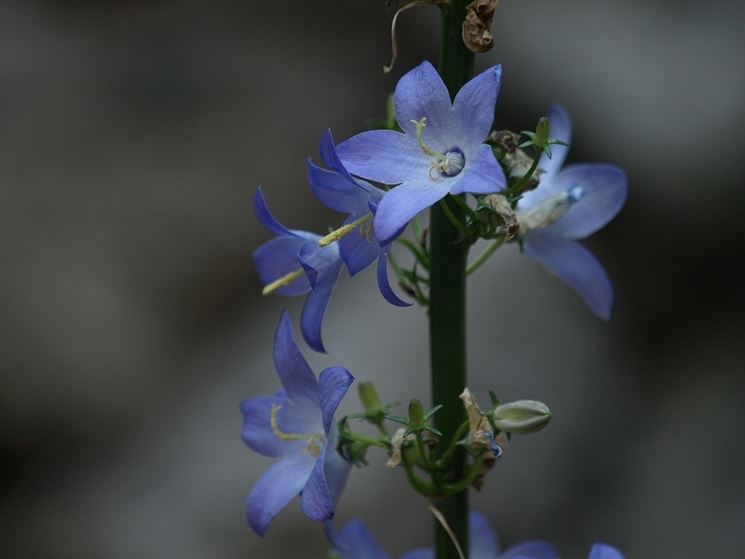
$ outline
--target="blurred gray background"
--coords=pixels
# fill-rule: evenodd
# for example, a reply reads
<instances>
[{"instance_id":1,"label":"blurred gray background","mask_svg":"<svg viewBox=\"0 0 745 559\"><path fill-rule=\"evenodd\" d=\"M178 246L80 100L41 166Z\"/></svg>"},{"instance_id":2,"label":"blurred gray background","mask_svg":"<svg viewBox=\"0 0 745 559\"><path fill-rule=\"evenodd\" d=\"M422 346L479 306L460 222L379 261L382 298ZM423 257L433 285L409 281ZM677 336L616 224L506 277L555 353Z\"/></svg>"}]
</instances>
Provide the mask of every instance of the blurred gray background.
<instances>
[{"instance_id":1,"label":"blurred gray background","mask_svg":"<svg viewBox=\"0 0 745 559\"><path fill-rule=\"evenodd\" d=\"M362 129L365 118L381 116L386 96L402 73L438 50L438 16L434 7L409 11L400 19L400 57L392 76L380 72L388 60L390 16L383 0L257 2L3 0L0 4L0 304L0 455L0 556L12 558L169 558L324 557L326 546L320 527L303 518L295 502L278 517L264 540L252 533L243 518L244 497L270 462L241 445L239 400L276 390L270 343L280 310L286 305L297 320L301 301L261 297L249 253L270 236L254 220L250 200L259 182L279 219L297 228L323 230L340 219L315 203L305 183L305 157L317 155L317 141L328 126L340 140ZM534 536L554 540L567 558L583 558L593 540L613 542L632 558L742 556L745 551L745 409L743 294L745 245L742 132L745 121L745 5L741 2L504 0L494 19L495 50L477 60L479 69L498 62L505 66L496 122L499 128L529 129L552 101L568 106L575 125L572 161L609 161L628 171L631 195L621 216L587 243L605 264L616 288L615 316L609 324L597 321L572 292L508 246L470 282L469 348L471 387L485 403L489 387L504 399L535 398L549 402L556 416L547 431L515 440L473 503L492 520L506 544ZM324 330L330 356L308 355L315 367L344 364L361 380L374 380L385 400L427 399L426 318L421 309L396 309L383 302L369 273L352 282L345 277L331 302ZM402 472L385 470L383 454L371 452L371 468L354 472L338 510L340 522L361 514L392 554L429 542L431 521L423 501L407 492ZM343 408L355 411L354 397Z\"/></svg>"}]
</instances>

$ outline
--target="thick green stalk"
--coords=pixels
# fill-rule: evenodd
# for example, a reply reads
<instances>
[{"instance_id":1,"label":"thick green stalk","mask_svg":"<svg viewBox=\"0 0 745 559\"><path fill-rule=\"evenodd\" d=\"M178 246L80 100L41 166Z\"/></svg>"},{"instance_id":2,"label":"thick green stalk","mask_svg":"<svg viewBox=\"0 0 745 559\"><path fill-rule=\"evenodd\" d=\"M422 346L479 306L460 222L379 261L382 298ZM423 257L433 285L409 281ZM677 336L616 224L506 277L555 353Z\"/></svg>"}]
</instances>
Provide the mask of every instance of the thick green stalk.
<instances>
[{"instance_id":1,"label":"thick green stalk","mask_svg":"<svg viewBox=\"0 0 745 559\"><path fill-rule=\"evenodd\" d=\"M466 418L462 403L458 397L466 384L465 291L466 277L467 243L457 242L459 233L441 207L436 205L431 208L430 275L430 348L432 393L433 405L443 404L444 408L433 417L435 426L443 433L443 441L449 441ZM452 0L442 6L442 23L443 37L439 70L452 98L473 73L473 55L462 42L462 25L468 0ZM464 553L468 558L468 490L439 500L433 503L443 515ZM435 554L437 559L458 559L457 551L446 531L437 521L435 527ZM465 450L459 447L452 460L452 478L446 481L456 482L463 477L466 459ZM452 215L462 222L463 211L460 205L446 202Z\"/></svg>"}]
</instances>

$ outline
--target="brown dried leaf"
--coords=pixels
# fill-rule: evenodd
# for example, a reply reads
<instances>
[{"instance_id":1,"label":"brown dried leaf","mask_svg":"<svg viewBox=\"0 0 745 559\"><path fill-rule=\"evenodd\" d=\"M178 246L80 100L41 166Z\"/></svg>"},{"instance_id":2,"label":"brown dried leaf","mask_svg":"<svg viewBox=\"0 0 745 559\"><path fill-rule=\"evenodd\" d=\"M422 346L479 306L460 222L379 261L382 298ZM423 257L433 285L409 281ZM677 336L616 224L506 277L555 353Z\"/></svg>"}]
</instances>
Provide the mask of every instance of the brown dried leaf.
<instances>
[{"instance_id":1,"label":"brown dried leaf","mask_svg":"<svg viewBox=\"0 0 745 559\"><path fill-rule=\"evenodd\" d=\"M499 0L473 0L466 8L466 16L463 23L462 32L463 40L467 48L474 53L483 53L492 49L494 40L490 30L492 23L493 15Z\"/></svg>"}]
</instances>

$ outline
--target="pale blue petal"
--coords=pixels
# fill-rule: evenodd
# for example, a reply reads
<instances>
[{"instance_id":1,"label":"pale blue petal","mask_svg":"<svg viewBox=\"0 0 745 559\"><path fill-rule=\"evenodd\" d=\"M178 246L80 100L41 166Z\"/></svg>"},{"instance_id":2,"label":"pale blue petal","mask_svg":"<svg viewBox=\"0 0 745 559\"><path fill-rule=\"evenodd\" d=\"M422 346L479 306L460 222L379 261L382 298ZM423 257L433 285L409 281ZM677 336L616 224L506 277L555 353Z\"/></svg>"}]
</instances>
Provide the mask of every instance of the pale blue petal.
<instances>
[{"instance_id":1,"label":"pale blue petal","mask_svg":"<svg viewBox=\"0 0 745 559\"><path fill-rule=\"evenodd\" d=\"M477 194L489 194L503 190L506 186L506 179L503 170L494 155L491 147L485 144L481 144L476 151L472 152L473 161L467 161L463 172L455 177L455 184L450 191L453 195L466 192Z\"/></svg>"},{"instance_id":2,"label":"pale blue petal","mask_svg":"<svg viewBox=\"0 0 745 559\"><path fill-rule=\"evenodd\" d=\"M374 220L375 234L381 245L388 244L400 230L404 228L413 217L423 210L442 199L449 193L453 179L444 179L432 180L425 178L420 181L407 183L392 189L384 196L379 205Z\"/></svg>"},{"instance_id":3,"label":"pale blue petal","mask_svg":"<svg viewBox=\"0 0 745 559\"><path fill-rule=\"evenodd\" d=\"M539 262L560 279L575 290L598 317L604 320L609 320L613 301L613 289L605 270L592 253L576 242L551 235L538 231L532 231L525 236L523 242L523 250L525 255Z\"/></svg>"},{"instance_id":4,"label":"pale blue petal","mask_svg":"<svg viewBox=\"0 0 745 559\"><path fill-rule=\"evenodd\" d=\"M325 271L323 280L317 281L315 288L309 293L305 301L301 315L301 330L306 343L314 350L325 353L325 349L322 340L321 334L323 317L336 280L338 277L341 267L341 259L337 264L331 269Z\"/></svg>"},{"instance_id":5,"label":"pale blue petal","mask_svg":"<svg viewBox=\"0 0 745 559\"><path fill-rule=\"evenodd\" d=\"M406 307L411 306L411 304L399 298L393 290L389 282L387 270L387 255L388 251L387 250L381 253L378 261L377 272L378 287L382 295L390 304L401 307Z\"/></svg>"},{"instance_id":6,"label":"pale blue petal","mask_svg":"<svg viewBox=\"0 0 745 559\"><path fill-rule=\"evenodd\" d=\"M315 165L309 160L307 164L307 177L312 191L322 204L334 210L345 213L359 212L367 208L369 193L355 182L352 182L337 172L324 169Z\"/></svg>"},{"instance_id":7,"label":"pale blue petal","mask_svg":"<svg viewBox=\"0 0 745 559\"><path fill-rule=\"evenodd\" d=\"M416 138L416 127L412 121L418 121L424 117L427 121L423 133L423 140L432 149L442 152L453 147L449 142L455 129L452 105L448 91L437 71L428 61L424 61L418 66L407 73L399 80L394 93L394 98L396 110L396 117L400 127L412 138Z\"/></svg>"},{"instance_id":8,"label":"pale blue petal","mask_svg":"<svg viewBox=\"0 0 745 559\"><path fill-rule=\"evenodd\" d=\"M337 366L335 367L330 367L322 371L319 377L320 400L322 419L323 417L324 432L329 435L334 415L339 404L345 395L354 378L346 369Z\"/></svg>"},{"instance_id":9,"label":"pale blue petal","mask_svg":"<svg viewBox=\"0 0 745 559\"><path fill-rule=\"evenodd\" d=\"M388 559L389 557L380 546L373 535L360 519L351 519L337 535L336 539L338 543L337 551L341 556L342 559Z\"/></svg>"},{"instance_id":10,"label":"pale blue petal","mask_svg":"<svg viewBox=\"0 0 745 559\"><path fill-rule=\"evenodd\" d=\"M470 546L469 555L469 559L495 559L499 553L500 547L499 540L496 534L491 527L487 519L481 514L472 510L469 515Z\"/></svg>"},{"instance_id":11,"label":"pale blue petal","mask_svg":"<svg viewBox=\"0 0 745 559\"><path fill-rule=\"evenodd\" d=\"M337 450L338 444L338 430L336 424L332 424L327 440L324 462L326 481L334 503L338 503L347 481L352 466L351 462L345 460Z\"/></svg>"},{"instance_id":12,"label":"pale blue petal","mask_svg":"<svg viewBox=\"0 0 745 559\"><path fill-rule=\"evenodd\" d=\"M262 285L266 285L288 274L301 268L298 254L301 246L308 241L302 238L294 236L279 236L268 241L254 251L252 255ZM310 284L305 274L298 277L289 284L275 291L278 295L289 296L294 296L306 293L310 290Z\"/></svg>"},{"instance_id":13,"label":"pale blue petal","mask_svg":"<svg viewBox=\"0 0 745 559\"><path fill-rule=\"evenodd\" d=\"M434 553L432 549L426 548L418 548L407 552L401 556L401 559L434 559Z\"/></svg>"},{"instance_id":14,"label":"pale blue petal","mask_svg":"<svg viewBox=\"0 0 745 559\"><path fill-rule=\"evenodd\" d=\"M341 143L337 147L337 153L350 173L371 180L391 185L401 183L416 177L426 177L432 164L429 157L421 151L414 136L408 136L399 132L387 130L373 130L360 133Z\"/></svg>"},{"instance_id":15,"label":"pale blue petal","mask_svg":"<svg viewBox=\"0 0 745 559\"><path fill-rule=\"evenodd\" d=\"M623 554L616 548L607 544L595 543L591 549L588 559L624 559Z\"/></svg>"},{"instance_id":16,"label":"pale blue petal","mask_svg":"<svg viewBox=\"0 0 745 559\"><path fill-rule=\"evenodd\" d=\"M289 399L296 400L304 399L314 404L320 410L319 388L316 378L297 346L292 331L292 326L286 309L282 313L275 336L274 349L274 360L277 373Z\"/></svg>"},{"instance_id":17,"label":"pale blue petal","mask_svg":"<svg viewBox=\"0 0 745 559\"><path fill-rule=\"evenodd\" d=\"M301 507L305 515L311 519L318 522L324 522L333 517L335 505L335 502L326 480L325 469L325 455L328 448L327 444L319 456L305 485L302 490L301 499ZM330 452L336 452L332 448Z\"/></svg>"},{"instance_id":18,"label":"pale blue petal","mask_svg":"<svg viewBox=\"0 0 745 559\"><path fill-rule=\"evenodd\" d=\"M379 255L381 250L379 245L372 234L366 236L361 234L359 226L352 232L342 238L338 242L342 260L344 261L351 276L355 275L362 270L368 267ZM347 225L363 216L359 214L353 214L343 222ZM372 227L372 223L366 222L365 227ZM369 214L367 203L364 209Z\"/></svg>"},{"instance_id":19,"label":"pale blue petal","mask_svg":"<svg viewBox=\"0 0 745 559\"><path fill-rule=\"evenodd\" d=\"M253 488L248 498L246 510L246 516L249 523L256 532L263 536L266 532L271 521L304 487L314 466L315 459L308 452L300 452L289 455L270 467Z\"/></svg>"},{"instance_id":20,"label":"pale blue petal","mask_svg":"<svg viewBox=\"0 0 745 559\"><path fill-rule=\"evenodd\" d=\"M453 103L455 122L459 132L459 136L464 139L458 144L462 150L469 150L477 146L487 137L493 126L495 107L500 86L502 70L501 66L497 65L481 73L465 84L457 94Z\"/></svg>"},{"instance_id":21,"label":"pale blue petal","mask_svg":"<svg viewBox=\"0 0 745 559\"><path fill-rule=\"evenodd\" d=\"M572 132L571 121L568 112L561 105L552 105L548 110L546 115L549 121L549 138L559 140L567 144L571 144ZM543 154L539 162L539 168L544 172L544 176L549 179L555 176L561 168L566 158L570 146L563 146L558 144L550 145L552 157L548 158L547 154Z\"/></svg>"},{"instance_id":22,"label":"pale blue petal","mask_svg":"<svg viewBox=\"0 0 745 559\"><path fill-rule=\"evenodd\" d=\"M624 205L628 193L626 174L618 167L606 164L578 164L567 166L558 174L552 183L552 190L557 191L566 191L579 186L582 190L582 195L578 201L572 205L560 219L545 229L553 234L572 239L582 239L602 228L618 214Z\"/></svg>"},{"instance_id":23,"label":"pale blue petal","mask_svg":"<svg viewBox=\"0 0 745 559\"><path fill-rule=\"evenodd\" d=\"M548 542L539 540L520 543L509 548L499 559L559 559L559 555L555 547Z\"/></svg>"}]
</instances>

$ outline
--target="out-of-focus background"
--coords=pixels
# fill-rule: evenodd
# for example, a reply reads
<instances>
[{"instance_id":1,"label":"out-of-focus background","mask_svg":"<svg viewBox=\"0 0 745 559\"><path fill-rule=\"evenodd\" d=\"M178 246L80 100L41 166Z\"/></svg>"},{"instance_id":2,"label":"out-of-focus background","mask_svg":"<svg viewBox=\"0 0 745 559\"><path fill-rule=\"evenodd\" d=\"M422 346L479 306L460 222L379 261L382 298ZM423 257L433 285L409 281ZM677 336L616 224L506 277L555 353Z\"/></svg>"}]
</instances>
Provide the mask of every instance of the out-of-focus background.
<instances>
[{"instance_id":1,"label":"out-of-focus background","mask_svg":"<svg viewBox=\"0 0 745 559\"><path fill-rule=\"evenodd\" d=\"M438 16L435 8L412 9L400 19L400 56L392 76L380 72L388 58L390 17L383 1L93 1L6 0L0 4L0 326L0 469L0 556L11 558L324 557L326 546L321 528L302 517L295 502L278 517L264 540L252 533L243 518L245 495L270 462L241 445L239 400L276 390L270 343L280 310L286 305L297 321L300 301L260 296L250 252L269 237L252 216L251 198L259 182L279 219L297 228L323 230L340 219L314 201L305 182L305 157L316 156L320 134L330 126L339 140L363 129L365 118L383 115L385 98L402 72L438 52ZM564 104L573 116L575 135L569 161L610 161L626 169L631 193L621 216L587 243L605 264L616 288L615 314L608 324L595 319L575 294L508 246L470 282L469 352L472 388L484 402L491 387L504 399L535 398L549 402L556 416L548 429L535 436L515 439L473 505L489 516L506 544L537 537L554 540L566 557L582 557L596 539L615 543L632 558L741 556L745 547L744 273L745 246L742 129L745 119L745 4L738 2L567 0L504 0L494 18L495 49L477 60L479 69L498 62L505 66L496 122L499 128L529 129L552 101ZM316 367L343 363L361 380L373 380L386 400L427 399L426 317L421 309L395 309L382 301L370 273L353 282L345 277L332 300L324 327L329 356L307 354ZM362 515L394 557L407 548L428 544L432 522L422 501L407 492L402 472L385 470L383 454L371 452L371 468L354 472L338 510L339 520ZM343 410L357 409L352 397Z\"/></svg>"}]
</instances>

